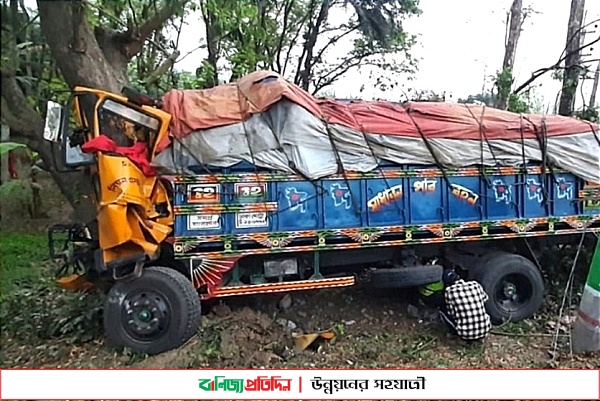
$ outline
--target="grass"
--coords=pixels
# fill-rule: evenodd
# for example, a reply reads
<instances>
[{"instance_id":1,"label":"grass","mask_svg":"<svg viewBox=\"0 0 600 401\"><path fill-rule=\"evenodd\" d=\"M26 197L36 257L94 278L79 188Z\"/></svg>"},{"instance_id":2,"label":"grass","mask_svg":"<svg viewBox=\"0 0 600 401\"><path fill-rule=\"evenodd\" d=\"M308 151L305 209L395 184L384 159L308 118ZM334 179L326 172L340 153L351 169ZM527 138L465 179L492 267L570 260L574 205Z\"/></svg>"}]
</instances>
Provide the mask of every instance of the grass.
<instances>
[{"instance_id":1,"label":"grass","mask_svg":"<svg viewBox=\"0 0 600 401\"><path fill-rule=\"evenodd\" d=\"M41 262L48 260L47 236L44 234L24 234L2 233L0 240L0 244L1 290L0 297L10 291L16 286L25 282L31 282L40 278L41 272Z\"/></svg>"}]
</instances>

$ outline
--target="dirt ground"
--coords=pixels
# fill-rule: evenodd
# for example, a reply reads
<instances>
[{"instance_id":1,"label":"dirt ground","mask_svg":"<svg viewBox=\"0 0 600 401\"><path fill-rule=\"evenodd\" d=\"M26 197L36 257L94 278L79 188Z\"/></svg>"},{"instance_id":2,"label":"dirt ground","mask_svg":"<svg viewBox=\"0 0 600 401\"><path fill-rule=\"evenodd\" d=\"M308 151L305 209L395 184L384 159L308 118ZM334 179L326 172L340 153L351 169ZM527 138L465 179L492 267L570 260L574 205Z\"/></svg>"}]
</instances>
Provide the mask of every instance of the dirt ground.
<instances>
[{"instance_id":1,"label":"dirt ground","mask_svg":"<svg viewBox=\"0 0 600 401\"><path fill-rule=\"evenodd\" d=\"M274 368L320 368L341 367L364 368L543 368L553 367L570 368L600 368L600 355L570 355L567 340L567 325L570 320L562 318L565 325L560 327L557 347L554 351L554 322L547 316L497 328L483 343L468 344L447 334L433 312L417 305L410 293L377 293L357 287L347 289L327 290L286 295L264 295L227 300L211 305L210 311L204 316L200 333L182 348L152 357L115 352L104 346L102 337L98 336L85 343L56 340L37 344L24 344L17 338L4 338L2 358L6 367L102 368L119 367L144 368L215 368L226 367L249 368L269 367ZM300 352L295 350L292 333L311 333L330 329L335 332L336 337L329 341L319 341L310 348ZM282 310L280 304L289 304L290 295L292 303L286 310Z\"/></svg>"}]
</instances>

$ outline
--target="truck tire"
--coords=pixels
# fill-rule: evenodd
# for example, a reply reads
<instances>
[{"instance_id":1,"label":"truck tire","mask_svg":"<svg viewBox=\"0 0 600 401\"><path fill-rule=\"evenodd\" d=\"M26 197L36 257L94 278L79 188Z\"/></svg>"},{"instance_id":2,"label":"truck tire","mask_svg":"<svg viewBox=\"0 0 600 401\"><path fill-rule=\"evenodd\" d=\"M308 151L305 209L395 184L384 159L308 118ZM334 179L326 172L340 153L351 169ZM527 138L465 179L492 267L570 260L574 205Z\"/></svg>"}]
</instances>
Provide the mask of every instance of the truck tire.
<instances>
[{"instance_id":1,"label":"truck tire","mask_svg":"<svg viewBox=\"0 0 600 401\"><path fill-rule=\"evenodd\" d=\"M153 266L145 268L140 278L129 281L116 282L109 291L104 306L104 328L108 343L117 349L128 348L138 353L155 354L179 347L197 333L201 320L201 308L199 296L192 284L184 275L170 268Z\"/></svg>"},{"instance_id":2,"label":"truck tire","mask_svg":"<svg viewBox=\"0 0 600 401\"><path fill-rule=\"evenodd\" d=\"M438 265L422 265L420 266L385 268L377 269L370 272L370 280L369 285L379 288L404 288L415 287L440 281L442 277L443 267Z\"/></svg>"},{"instance_id":3,"label":"truck tire","mask_svg":"<svg viewBox=\"0 0 600 401\"><path fill-rule=\"evenodd\" d=\"M498 324L508 321L517 322L530 317L541 308L545 291L543 278L537 266L528 259L520 255L503 253L490 258L477 275L478 280L485 290L489 297L485 307L494 324Z\"/></svg>"}]
</instances>

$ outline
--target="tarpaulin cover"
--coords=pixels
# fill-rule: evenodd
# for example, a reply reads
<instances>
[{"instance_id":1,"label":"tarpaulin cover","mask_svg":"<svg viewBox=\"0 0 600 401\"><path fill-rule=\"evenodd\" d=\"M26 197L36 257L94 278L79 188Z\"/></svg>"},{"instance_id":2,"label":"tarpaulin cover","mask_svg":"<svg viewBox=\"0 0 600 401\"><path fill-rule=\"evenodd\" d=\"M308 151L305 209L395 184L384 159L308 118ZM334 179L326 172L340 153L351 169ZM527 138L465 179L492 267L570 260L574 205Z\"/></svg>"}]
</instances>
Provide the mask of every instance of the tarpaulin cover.
<instances>
[{"instance_id":1,"label":"tarpaulin cover","mask_svg":"<svg viewBox=\"0 0 600 401\"><path fill-rule=\"evenodd\" d=\"M432 165L454 168L476 165L519 165L524 163L545 161L595 183L600 183L600 136L597 125L577 119L553 115L518 114L477 105L435 102L410 102L402 104L380 101L347 101L317 99L273 72L259 71L243 77L237 82L205 90L172 90L163 97L164 109L173 116L170 129L172 143L154 158L153 165L165 173L191 173L190 167L204 165L228 167L243 161L265 168L300 174L315 179L344 171L372 171L384 160L400 164Z\"/></svg>"}]
</instances>

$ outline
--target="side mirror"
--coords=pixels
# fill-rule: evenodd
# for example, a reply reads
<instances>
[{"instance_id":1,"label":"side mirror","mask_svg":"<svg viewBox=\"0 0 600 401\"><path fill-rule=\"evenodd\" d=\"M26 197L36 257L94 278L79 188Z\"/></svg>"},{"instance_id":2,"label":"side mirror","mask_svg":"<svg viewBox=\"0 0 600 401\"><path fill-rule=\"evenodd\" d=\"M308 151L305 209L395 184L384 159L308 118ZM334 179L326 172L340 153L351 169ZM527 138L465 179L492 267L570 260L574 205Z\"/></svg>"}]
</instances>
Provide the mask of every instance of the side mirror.
<instances>
[{"instance_id":1,"label":"side mirror","mask_svg":"<svg viewBox=\"0 0 600 401\"><path fill-rule=\"evenodd\" d=\"M47 111L46 115L44 131L43 135L44 139L53 142L61 143L61 130L63 107L59 104L52 101L48 101L47 106Z\"/></svg>"}]
</instances>

